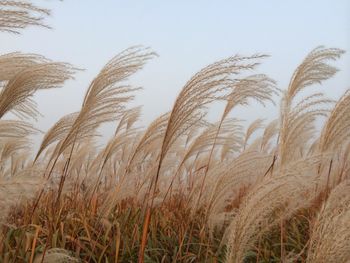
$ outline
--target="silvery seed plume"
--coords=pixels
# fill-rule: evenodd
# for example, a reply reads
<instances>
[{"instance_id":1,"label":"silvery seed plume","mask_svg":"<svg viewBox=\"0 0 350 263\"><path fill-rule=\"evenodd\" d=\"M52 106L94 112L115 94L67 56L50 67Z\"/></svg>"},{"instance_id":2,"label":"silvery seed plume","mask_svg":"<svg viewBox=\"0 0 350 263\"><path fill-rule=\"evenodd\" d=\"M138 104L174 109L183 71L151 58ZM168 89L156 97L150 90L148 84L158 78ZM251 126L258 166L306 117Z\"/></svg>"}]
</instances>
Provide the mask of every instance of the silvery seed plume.
<instances>
[{"instance_id":1,"label":"silvery seed plume","mask_svg":"<svg viewBox=\"0 0 350 263\"><path fill-rule=\"evenodd\" d=\"M120 53L107 63L96 78L91 83L85 96L82 107L67 136L63 139L58 152L59 155L70 146L74 144L75 140L84 134L91 134L103 123L113 121L121 117L127 104L134 98L133 92L139 89L134 88L124 83L129 77L141 69L151 59L157 55L149 49L136 46L125 50Z\"/></svg>"},{"instance_id":2,"label":"silvery seed plume","mask_svg":"<svg viewBox=\"0 0 350 263\"><path fill-rule=\"evenodd\" d=\"M45 17L50 15L50 11L46 9L40 8L29 2L23 1L8 1L2 0L0 3L0 31L3 31L12 33L19 34L21 30L29 26L37 26L44 27L49 28L43 21Z\"/></svg>"},{"instance_id":3,"label":"silvery seed plume","mask_svg":"<svg viewBox=\"0 0 350 263\"><path fill-rule=\"evenodd\" d=\"M57 62L45 61L26 68L18 72L6 82L0 93L0 119L8 112L11 112L21 117L27 118L31 117L35 119L38 114L36 107L36 103L31 99L34 93L39 90L44 89L56 88L61 87L66 80L71 79L75 69L69 64Z\"/></svg>"},{"instance_id":4,"label":"silvery seed plume","mask_svg":"<svg viewBox=\"0 0 350 263\"><path fill-rule=\"evenodd\" d=\"M300 146L307 143L312 137L314 132L314 128L313 124L317 117L327 115L328 110L323 107L331 102L331 101L323 97L322 93L315 93L305 98L294 107L292 104L296 95L306 88L314 84L319 84L335 75L337 69L326 62L338 59L345 51L334 48L325 48L320 46L309 53L301 64L297 68L294 72L289 84L288 89L284 92L281 105L280 116L279 153L279 163L281 167L290 159L294 159L297 154L295 151ZM289 152L293 150L294 152Z\"/></svg>"}]
</instances>

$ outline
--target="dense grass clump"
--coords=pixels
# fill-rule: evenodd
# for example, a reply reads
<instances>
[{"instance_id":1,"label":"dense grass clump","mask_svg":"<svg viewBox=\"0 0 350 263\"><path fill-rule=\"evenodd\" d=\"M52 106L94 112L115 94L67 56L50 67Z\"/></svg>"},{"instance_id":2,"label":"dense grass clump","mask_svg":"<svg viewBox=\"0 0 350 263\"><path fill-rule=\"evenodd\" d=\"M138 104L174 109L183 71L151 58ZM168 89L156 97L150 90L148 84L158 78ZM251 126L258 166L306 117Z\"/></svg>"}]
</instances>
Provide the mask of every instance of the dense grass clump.
<instances>
[{"instance_id":1,"label":"dense grass clump","mask_svg":"<svg viewBox=\"0 0 350 263\"><path fill-rule=\"evenodd\" d=\"M5 262L16 258L16 262L29 262L33 254L37 259L43 254L49 253L54 248L64 249L63 257L67 253L72 257L88 262L133 262L137 261L143 222L145 213L142 204L138 204L131 200L126 200L117 205L112 213L106 218L101 219L97 213L101 204L98 200L103 200L103 196L97 196L92 205L88 205L82 197L78 195L73 196L67 195L63 196L58 206L52 207L53 194L45 194L33 215L33 205L27 205L14 208L7 218L7 224L3 228L3 244L0 248L1 262ZM145 262L192 262L196 261L223 262L225 246L219 246L224 231L216 230L211 239L205 228L205 224L200 210L195 217L189 217L190 211L186 209L184 201L179 197L160 206L154 213L150 222L150 231L145 254Z\"/></svg>"}]
</instances>

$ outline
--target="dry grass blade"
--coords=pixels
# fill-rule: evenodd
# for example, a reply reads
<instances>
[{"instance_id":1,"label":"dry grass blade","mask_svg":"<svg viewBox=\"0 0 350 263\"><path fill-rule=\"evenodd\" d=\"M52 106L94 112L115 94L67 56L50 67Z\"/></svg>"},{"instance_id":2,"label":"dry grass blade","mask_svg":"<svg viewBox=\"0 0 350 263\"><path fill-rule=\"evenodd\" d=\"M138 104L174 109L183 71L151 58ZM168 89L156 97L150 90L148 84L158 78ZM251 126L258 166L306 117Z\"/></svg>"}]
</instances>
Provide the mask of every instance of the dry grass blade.
<instances>
[{"instance_id":1,"label":"dry grass blade","mask_svg":"<svg viewBox=\"0 0 350 263\"><path fill-rule=\"evenodd\" d=\"M261 150L267 150L267 149L269 145L270 140L279 132L278 128L278 124L279 124L278 120L273 120L267 125L264 131L261 143Z\"/></svg>"},{"instance_id":2,"label":"dry grass blade","mask_svg":"<svg viewBox=\"0 0 350 263\"><path fill-rule=\"evenodd\" d=\"M43 21L45 16L50 16L50 11L46 9L40 8L28 2L22 1L8 1L2 0L0 3L0 31L9 32L19 34L20 30L32 25L44 27L49 28Z\"/></svg>"},{"instance_id":3,"label":"dry grass blade","mask_svg":"<svg viewBox=\"0 0 350 263\"><path fill-rule=\"evenodd\" d=\"M328 150L333 150L331 149L342 147L344 143L348 141L350 137L350 91L348 90L340 99L332 111L322 131L319 144L319 148L322 153Z\"/></svg>"},{"instance_id":4,"label":"dry grass blade","mask_svg":"<svg viewBox=\"0 0 350 263\"><path fill-rule=\"evenodd\" d=\"M17 138L11 138L13 139L9 139L2 141L0 141L1 148L1 152L0 161L2 164L8 158L9 158L13 155L20 152L21 151L30 149L30 143L28 139L24 138L19 139ZM1 178L1 174L0 176Z\"/></svg>"},{"instance_id":5,"label":"dry grass blade","mask_svg":"<svg viewBox=\"0 0 350 263\"><path fill-rule=\"evenodd\" d=\"M216 100L225 99L229 93L229 91L235 83L235 80L231 77L244 71L253 69L258 64L256 60L264 58L264 55L253 55L255 56L247 57L234 56L221 60L206 67L192 77L186 84L179 95L172 110L162 147L161 156L160 160L162 160L175 141L183 134L198 122L205 114L205 107L210 103Z\"/></svg>"},{"instance_id":6,"label":"dry grass blade","mask_svg":"<svg viewBox=\"0 0 350 263\"><path fill-rule=\"evenodd\" d=\"M148 230L151 213L150 209L153 205L162 162L165 156L169 151L172 145L186 132L195 126L202 119L205 114L205 107L210 103L214 101L226 99L230 88L235 81L231 77L247 70L253 69L258 64L256 60L266 57L263 55L254 55L249 57L234 56L221 60L206 67L193 76L186 84L178 96L172 109L167 126L162 144L158 165L154 178L150 187L152 194L151 204L146 213L146 217L144 223L142 239L139 254L139 262L143 263L144 252L147 239Z\"/></svg>"},{"instance_id":7,"label":"dry grass blade","mask_svg":"<svg viewBox=\"0 0 350 263\"><path fill-rule=\"evenodd\" d=\"M34 128L32 124L22 121L18 120L0 120L0 140L6 138L19 138L28 137L26 136L32 135L38 132L38 130Z\"/></svg>"},{"instance_id":8,"label":"dry grass blade","mask_svg":"<svg viewBox=\"0 0 350 263\"><path fill-rule=\"evenodd\" d=\"M42 89L47 89L60 87L67 79L71 79L74 69L71 65L64 63L46 61L36 64L26 68L20 71L7 81L0 94L0 118L4 116L7 112L11 111L21 117L31 117L35 118L38 113L36 109L36 104L31 98L36 91Z\"/></svg>"},{"instance_id":9,"label":"dry grass blade","mask_svg":"<svg viewBox=\"0 0 350 263\"><path fill-rule=\"evenodd\" d=\"M125 145L133 141L139 130L135 128L136 129L129 129L124 133L118 135L111 139L107 144L102 153L102 165L103 165L110 159L112 155L117 153L120 149L121 151Z\"/></svg>"},{"instance_id":10,"label":"dry grass blade","mask_svg":"<svg viewBox=\"0 0 350 263\"><path fill-rule=\"evenodd\" d=\"M310 247L308 255L307 262L319 263L334 262L349 262L350 256L350 196L349 198L350 185L350 181L345 181L333 189L328 199L325 203L316 220L310 240Z\"/></svg>"},{"instance_id":11,"label":"dry grass blade","mask_svg":"<svg viewBox=\"0 0 350 263\"><path fill-rule=\"evenodd\" d=\"M220 124L220 122L210 125L200 134L193 140L185 150L184 154L180 154L180 160L176 170L170 183L169 189L167 192L173 189L173 185L177 177L181 183L180 177L186 179L184 180L192 181L190 178L186 178L186 173L191 173L195 166L197 162L201 157L208 158L208 155L214 143L221 149L225 148L224 150L226 155L229 152L238 152L242 145L243 138L242 131L242 127L239 120L233 119L225 119L221 124L221 128L218 134L218 127ZM179 193L183 191L183 190L180 184L176 189L175 193ZM191 163L192 161L191 167L186 169L184 172L182 168L186 167L186 162ZM179 153L182 147L178 147L181 148L175 151ZM170 162L175 163L173 158L172 158ZM167 169L169 170L169 166L166 164ZM194 182L189 182L190 186Z\"/></svg>"},{"instance_id":12,"label":"dry grass blade","mask_svg":"<svg viewBox=\"0 0 350 263\"><path fill-rule=\"evenodd\" d=\"M322 46L320 46L311 51L304 60L298 67L295 71L291 79L287 92L287 96L289 100L306 87L310 86L314 84L319 84L323 81L333 77L338 70L332 66L326 63L327 62L333 60L339 59L344 52L343 50L335 48L325 48Z\"/></svg>"},{"instance_id":13,"label":"dry grass blade","mask_svg":"<svg viewBox=\"0 0 350 263\"><path fill-rule=\"evenodd\" d=\"M130 176L136 176L138 181L144 180L146 181L148 177L148 173L142 168L145 161L149 156L153 156L150 161L151 165L156 161L160 153L159 144L164 136L168 121L169 113L166 113L155 119L149 126L140 138L136 142L135 146L128 157L127 162L125 166L125 172L121 176L118 186L112 190L107 201L104 205L103 211L103 215L108 215L111 211L115 204L120 198L121 193L125 196L132 195L131 193L135 192L136 183L134 182L135 178ZM129 189L130 193L125 189ZM126 184L130 186L132 187L127 187Z\"/></svg>"},{"instance_id":14,"label":"dry grass blade","mask_svg":"<svg viewBox=\"0 0 350 263\"><path fill-rule=\"evenodd\" d=\"M247 105L249 99L253 99L265 106L265 101L271 101L273 104L274 102L271 95L278 94L278 90L275 86L275 82L263 74L257 74L233 81L231 88L232 90L227 97L227 103L218 126L208 159L208 163L205 167L205 173L202 182L202 188L198 197L197 202L200 201L203 189L210 166L219 133L226 117L237 105ZM244 143L244 150L248 139L250 135L249 135Z\"/></svg>"},{"instance_id":15,"label":"dry grass blade","mask_svg":"<svg viewBox=\"0 0 350 263\"><path fill-rule=\"evenodd\" d=\"M36 65L42 63L48 62L48 60L41 56L36 54L29 54L18 52L15 52L6 54L0 56L0 80L1 84L5 84L3 82L11 79L17 74L23 70Z\"/></svg>"},{"instance_id":16,"label":"dry grass blade","mask_svg":"<svg viewBox=\"0 0 350 263\"><path fill-rule=\"evenodd\" d=\"M42 141L38 151L34 160L34 162L37 160L40 155L48 146L65 138L67 135L72 126L76 119L79 113L75 112L64 116L51 127L46 133Z\"/></svg>"},{"instance_id":17,"label":"dry grass blade","mask_svg":"<svg viewBox=\"0 0 350 263\"><path fill-rule=\"evenodd\" d=\"M96 78L92 82L85 96L81 111L79 113L69 132L62 142L58 154L60 154L66 149L73 144L75 140L84 134L93 134L97 127L103 123L116 120L121 117L125 109L125 105L133 99L133 92L139 89L123 84L131 75L142 69L146 62L153 58L156 54L147 48L137 47L132 47L122 52L116 56L104 67Z\"/></svg>"},{"instance_id":18,"label":"dry grass blade","mask_svg":"<svg viewBox=\"0 0 350 263\"><path fill-rule=\"evenodd\" d=\"M140 139L135 148L128 161L128 164L126 168L128 172L132 171L138 164L140 164L149 151L147 149L157 141L163 138L165 133L169 118L170 114L166 113L159 117L154 120L149 126ZM160 154L160 149L158 149L158 150Z\"/></svg>"},{"instance_id":19,"label":"dry grass blade","mask_svg":"<svg viewBox=\"0 0 350 263\"><path fill-rule=\"evenodd\" d=\"M272 102L274 105L273 95L278 95L279 91L274 80L270 78L263 74L257 74L235 80L232 84L231 88L232 90L227 97L227 103L223 115L223 119L232 111L235 106L240 105L248 105L248 100L253 99L261 104L265 106L266 101Z\"/></svg>"},{"instance_id":20,"label":"dry grass blade","mask_svg":"<svg viewBox=\"0 0 350 263\"><path fill-rule=\"evenodd\" d=\"M116 135L123 129L127 130L134 125L135 122L139 119L141 112L141 106L137 107L130 109L124 113L118 124L117 128L116 126L115 135Z\"/></svg>"},{"instance_id":21,"label":"dry grass blade","mask_svg":"<svg viewBox=\"0 0 350 263\"><path fill-rule=\"evenodd\" d=\"M253 187L245 198L242 204L228 229L229 241L229 251L227 255L227 262L236 263L244 262L246 254L249 250L253 249L258 237L269 231L271 228L279 223L281 219L286 219L299 209L303 207L307 206L308 201L311 201L310 191L313 187L313 182L312 177L289 174L284 175L276 178L273 177L267 178Z\"/></svg>"},{"instance_id":22,"label":"dry grass blade","mask_svg":"<svg viewBox=\"0 0 350 263\"><path fill-rule=\"evenodd\" d=\"M232 152L238 152L243 144L243 139L242 126L239 120L235 119L228 119L230 118L224 120L222 124L220 129L219 134L217 134L218 126L220 125L220 121L206 128L200 135L196 137L193 141L188 147L181 161L178 169L180 169L185 162L192 157L196 155L197 157L202 154L208 154L215 140L218 147L226 147L225 151Z\"/></svg>"},{"instance_id":23,"label":"dry grass blade","mask_svg":"<svg viewBox=\"0 0 350 263\"><path fill-rule=\"evenodd\" d=\"M281 167L291 159L295 158L296 155L300 157L297 152L292 153L289 151L293 149L297 151L301 145L308 143L312 136L314 128L313 124L317 116L326 115L328 111L321 107L326 104L332 101L322 98L322 93L317 93L307 97L297 104L294 110L292 104L294 97L304 89L314 84L319 84L335 75L337 69L326 62L337 59L345 52L339 49L318 47L309 53L308 55L295 71L290 81L288 89L284 92L281 107L279 145L279 163Z\"/></svg>"},{"instance_id":24,"label":"dry grass blade","mask_svg":"<svg viewBox=\"0 0 350 263\"><path fill-rule=\"evenodd\" d=\"M263 127L263 119L258 119L254 121L248 126L245 136L244 141L244 149L246 148L248 141L254 132L255 132Z\"/></svg>"},{"instance_id":25,"label":"dry grass blade","mask_svg":"<svg viewBox=\"0 0 350 263\"><path fill-rule=\"evenodd\" d=\"M232 200L234 200L238 197L240 190L249 186L259 181L263 176L271 162L272 156L256 152L251 151L242 154L236 158L226 163L219 163L213 167L208 173L208 178L204 186L203 193L199 202L199 207L205 207L207 212L208 224L211 231L213 234L214 226L221 225L225 222L221 219L226 216L232 214L232 211L227 211L227 207L230 207ZM198 196L200 192L200 181L198 178L192 195ZM195 212L196 207L192 204L192 208Z\"/></svg>"}]
</instances>

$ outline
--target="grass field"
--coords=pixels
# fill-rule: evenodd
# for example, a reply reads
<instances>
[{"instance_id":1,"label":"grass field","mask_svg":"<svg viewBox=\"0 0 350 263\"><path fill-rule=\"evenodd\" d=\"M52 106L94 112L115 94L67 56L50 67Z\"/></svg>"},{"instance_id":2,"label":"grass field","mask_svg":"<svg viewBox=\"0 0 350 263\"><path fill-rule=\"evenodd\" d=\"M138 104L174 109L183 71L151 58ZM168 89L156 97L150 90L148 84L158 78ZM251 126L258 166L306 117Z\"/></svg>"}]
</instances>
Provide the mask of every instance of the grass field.
<instances>
[{"instance_id":1,"label":"grass field","mask_svg":"<svg viewBox=\"0 0 350 263\"><path fill-rule=\"evenodd\" d=\"M138 126L142 108L129 106L140 88L129 86L129 79L157 55L152 49L136 45L120 52L105 65L87 89L80 111L63 116L44 134L38 152L31 145L30 137L39 132L33 123L39 114L32 96L39 90L62 87L67 80L73 78L77 68L67 63L55 62L36 54L14 53L0 55L0 262L272 262L350 262L350 95L348 91L337 101L329 100L322 92L328 85L321 85L336 74L337 69L333 66L345 51L335 48L317 47L309 53L295 70L287 88L278 87L275 81L259 71L258 66L268 56L260 54L245 56L234 55L215 62L198 71L182 88L171 110L161 115L144 129ZM0 29L2 34L19 33L28 25L45 26L42 16L48 15L50 11L20 2L2 1L0 5ZM253 109L258 104L273 104L279 115L277 120L257 119L248 125L243 125L242 116L236 116L235 108L241 105ZM116 123L114 135L102 148L97 146L100 126L109 122ZM225 105L219 119L209 122L206 116L215 102Z\"/></svg>"}]
</instances>

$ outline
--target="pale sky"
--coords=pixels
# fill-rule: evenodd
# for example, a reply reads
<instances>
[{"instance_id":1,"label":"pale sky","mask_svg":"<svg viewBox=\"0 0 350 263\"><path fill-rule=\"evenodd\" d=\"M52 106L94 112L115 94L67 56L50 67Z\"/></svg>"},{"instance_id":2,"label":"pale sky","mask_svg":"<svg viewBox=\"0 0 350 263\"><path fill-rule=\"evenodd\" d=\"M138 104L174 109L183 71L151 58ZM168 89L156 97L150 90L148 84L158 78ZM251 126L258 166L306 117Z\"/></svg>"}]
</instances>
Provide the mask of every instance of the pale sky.
<instances>
[{"instance_id":1,"label":"pale sky","mask_svg":"<svg viewBox=\"0 0 350 263\"><path fill-rule=\"evenodd\" d=\"M37 53L56 61L64 61L86 70L77 74L75 80L67 82L64 88L38 92L35 98L38 104L38 108L44 115L35 126L45 131L61 117L68 113L79 110L86 90L90 82L108 60L127 47L138 44L149 46L160 56L147 64L144 70L131 79L132 83L145 89L138 93L134 105L143 105L143 123L146 124L161 114L171 109L177 95L190 77L207 64L234 54L249 55L257 52L272 55L259 68L258 72L267 74L278 82L279 88L285 89L295 68L312 49L320 45L345 49L347 53L335 64L341 71L331 80L324 83L322 89L329 97L338 98L350 85L350 0L269 1L179 0L174 1L158 0L63 0L36 0L35 4L52 9L52 16L45 21L54 29L32 28L24 30L21 35L0 33L0 54L16 51ZM236 111L237 117L250 119L275 117L278 112L276 107L259 108L252 107Z\"/></svg>"}]
</instances>

